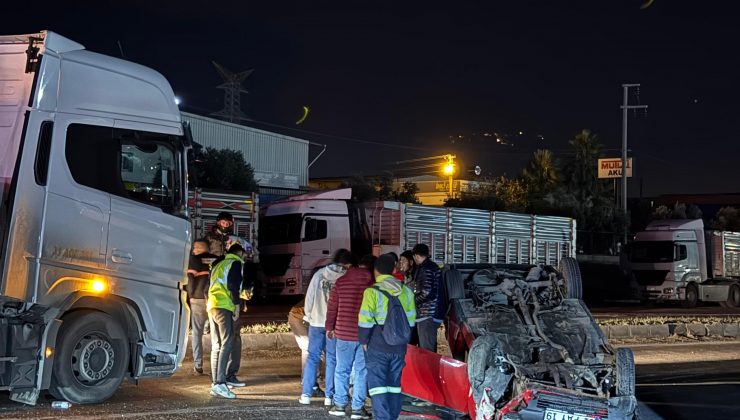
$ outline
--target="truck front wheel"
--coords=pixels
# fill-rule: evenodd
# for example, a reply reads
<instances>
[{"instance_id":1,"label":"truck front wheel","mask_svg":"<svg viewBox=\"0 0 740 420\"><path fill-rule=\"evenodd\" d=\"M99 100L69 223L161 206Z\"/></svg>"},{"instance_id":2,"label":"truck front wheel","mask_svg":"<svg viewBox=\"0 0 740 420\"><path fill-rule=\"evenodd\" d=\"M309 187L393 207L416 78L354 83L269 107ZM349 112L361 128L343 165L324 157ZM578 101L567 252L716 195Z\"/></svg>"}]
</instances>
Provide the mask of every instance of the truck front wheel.
<instances>
[{"instance_id":1,"label":"truck front wheel","mask_svg":"<svg viewBox=\"0 0 740 420\"><path fill-rule=\"evenodd\" d=\"M53 367L50 389L50 394L76 404L99 403L109 398L119 387L124 377L129 361L129 350L125 333L118 323L110 316L102 312L83 310L65 316L59 333L56 347L57 351Z\"/></svg>"},{"instance_id":2,"label":"truck front wheel","mask_svg":"<svg viewBox=\"0 0 740 420\"><path fill-rule=\"evenodd\" d=\"M699 299L698 289L696 285L692 283L687 286L685 290L685 296L684 305L689 308L693 308L698 305Z\"/></svg>"}]
</instances>

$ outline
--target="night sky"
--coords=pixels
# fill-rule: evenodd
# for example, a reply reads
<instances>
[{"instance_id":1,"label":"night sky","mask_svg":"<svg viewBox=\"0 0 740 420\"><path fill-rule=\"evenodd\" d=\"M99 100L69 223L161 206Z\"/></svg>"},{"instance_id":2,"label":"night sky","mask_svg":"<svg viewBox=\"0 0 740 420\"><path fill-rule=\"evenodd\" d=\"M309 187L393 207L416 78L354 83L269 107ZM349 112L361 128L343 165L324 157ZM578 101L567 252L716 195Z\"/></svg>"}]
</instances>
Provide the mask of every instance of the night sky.
<instances>
[{"instance_id":1,"label":"night sky","mask_svg":"<svg viewBox=\"0 0 740 420\"><path fill-rule=\"evenodd\" d=\"M630 94L631 104L648 104L648 111L630 112L630 142L638 179L642 178L645 196L667 193L739 192L740 145L737 124L740 115L738 6L723 2L658 0L642 11L640 1L459 1L438 7L434 2L381 1L226 2L102 1L26 2L27 6L2 6L0 33L28 33L48 28L79 42L93 51L120 57L119 40L126 58L161 71L170 81L185 111L206 115L220 109L223 101L212 59L234 71L256 69L244 85L251 94L242 96L243 109L254 121L250 125L326 144L329 149L311 169L311 177L377 173L398 168L388 162L455 152L469 165L479 164L486 173L516 175L535 148L549 148L564 158L568 141L583 128L591 128L615 157L621 144L621 83L642 83L641 91ZM304 123L296 126L303 104L312 109ZM631 195L640 193L635 182ZM496 144L496 136L509 145ZM321 148L311 147L313 157Z\"/></svg>"}]
</instances>

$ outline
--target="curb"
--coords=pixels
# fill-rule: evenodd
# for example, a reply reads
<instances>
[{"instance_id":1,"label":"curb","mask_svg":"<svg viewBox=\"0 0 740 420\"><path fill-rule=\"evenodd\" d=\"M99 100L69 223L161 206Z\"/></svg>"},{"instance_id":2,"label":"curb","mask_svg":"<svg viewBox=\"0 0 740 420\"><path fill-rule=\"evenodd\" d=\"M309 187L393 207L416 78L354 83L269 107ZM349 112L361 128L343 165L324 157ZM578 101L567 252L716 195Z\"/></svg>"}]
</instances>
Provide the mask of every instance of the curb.
<instances>
[{"instance_id":1,"label":"curb","mask_svg":"<svg viewBox=\"0 0 740 420\"><path fill-rule=\"evenodd\" d=\"M665 338L674 336L691 338L700 337L740 337L740 324L736 323L716 323L712 324L696 323L666 323L668 324L648 325L609 325L600 327L605 336L609 339L648 338Z\"/></svg>"}]
</instances>

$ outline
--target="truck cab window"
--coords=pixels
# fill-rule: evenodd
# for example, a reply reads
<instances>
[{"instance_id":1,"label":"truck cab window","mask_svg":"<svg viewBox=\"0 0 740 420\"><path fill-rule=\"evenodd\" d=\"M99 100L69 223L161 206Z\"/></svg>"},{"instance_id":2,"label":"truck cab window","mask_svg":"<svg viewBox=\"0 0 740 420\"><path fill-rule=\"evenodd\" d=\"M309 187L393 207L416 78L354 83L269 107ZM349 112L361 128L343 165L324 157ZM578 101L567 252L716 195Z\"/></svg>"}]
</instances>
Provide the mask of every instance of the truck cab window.
<instances>
[{"instance_id":1,"label":"truck cab window","mask_svg":"<svg viewBox=\"0 0 740 420\"><path fill-rule=\"evenodd\" d=\"M313 241L327 238L327 221L318 219L306 218L305 221L305 228L304 232L303 242Z\"/></svg>"},{"instance_id":2,"label":"truck cab window","mask_svg":"<svg viewBox=\"0 0 740 420\"><path fill-rule=\"evenodd\" d=\"M67 130L65 153L70 172L78 184L155 206L169 213L173 212L179 203L182 189L182 167L175 150L179 143L176 136L132 130L79 124L71 124Z\"/></svg>"}]
</instances>

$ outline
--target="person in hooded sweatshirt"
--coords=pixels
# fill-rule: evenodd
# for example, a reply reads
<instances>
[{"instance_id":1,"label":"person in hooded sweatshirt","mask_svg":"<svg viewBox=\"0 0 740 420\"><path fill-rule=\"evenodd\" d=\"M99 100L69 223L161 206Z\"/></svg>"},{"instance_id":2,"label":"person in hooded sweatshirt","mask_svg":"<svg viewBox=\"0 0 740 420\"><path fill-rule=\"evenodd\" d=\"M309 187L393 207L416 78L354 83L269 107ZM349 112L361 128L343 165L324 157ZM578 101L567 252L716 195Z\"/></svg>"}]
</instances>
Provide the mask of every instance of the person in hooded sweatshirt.
<instances>
[{"instance_id":1,"label":"person in hooded sweatshirt","mask_svg":"<svg viewBox=\"0 0 740 420\"><path fill-rule=\"evenodd\" d=\"M396 327L408 321L407 333L415 323L416 313L414 292L392 276L396 260L391 255L385 254L376 259L374 272L376 281L373 287L365 289L358 318L358 338L365 351L365 364L367 372L367 388L372 400L373 419L378 420L396 420L400 414L402 406L401 381L402 371L405 365L407 342L395 343L386 341L384 329ZM392 306L398 308L399 303L402 313L399 321L398 311L388 311L392 308L390 299L396 299Z\"/></svg>"},{"instance_id":2,"label":"person in hooded sweatshirt","mask_svg":"<svg viewBox=\"0 0 740 420\"><path fill-rule=\"evenodd\" d=\"M308 355L303 374L302 394L299 399L300 404L310 404L322 352L325 353L326 377L324 406L330 407L333 403L334 387L334 379L336 364L336 339L330 339L326 337L325 325L329 296L338 278L345 274L346 270L353 265L353 255L347 249L339 249L335 254L332 263L318 270L312 278L306 291L304 309L305 314L304 319L309 324L308 335L309 340Z\"/></svg>"}]
</instances>

